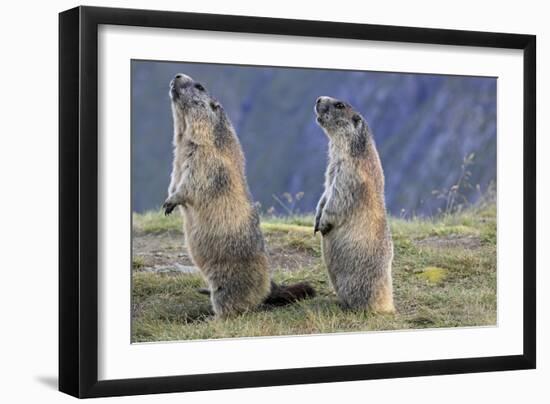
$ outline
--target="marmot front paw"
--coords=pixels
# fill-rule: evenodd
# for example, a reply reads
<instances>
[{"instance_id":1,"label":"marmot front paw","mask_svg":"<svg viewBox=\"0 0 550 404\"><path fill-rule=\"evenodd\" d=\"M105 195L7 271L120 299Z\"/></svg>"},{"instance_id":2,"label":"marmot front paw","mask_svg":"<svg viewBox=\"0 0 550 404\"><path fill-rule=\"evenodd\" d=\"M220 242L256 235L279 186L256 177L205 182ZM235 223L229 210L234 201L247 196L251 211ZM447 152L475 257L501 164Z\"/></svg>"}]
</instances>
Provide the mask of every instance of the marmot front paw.
<instances>
[{"instance_id":1,"label":"marmot front paw","mask_svg":"<svg viewBox=\"0 0 550 404\"><path fill-rule=\"evenodd\" d=\"M317 230L320 231L323 236L324 236L327 234L331 231L333 227L332 223L329 222L325 220L321 220L319 224L318 225Z\"/></svg>"},{"instance_id":2,"label":"marmot front paw","mask_svg":"<svg viewBox=\"0 0 550 404\"><path fill-rule=\"evenodd\" d=\"M170 202L166 201L163 205L162 207L164 210L164 212L165 216L170 215L177 205L177 204Z\"/></svg>"}]
</instances>

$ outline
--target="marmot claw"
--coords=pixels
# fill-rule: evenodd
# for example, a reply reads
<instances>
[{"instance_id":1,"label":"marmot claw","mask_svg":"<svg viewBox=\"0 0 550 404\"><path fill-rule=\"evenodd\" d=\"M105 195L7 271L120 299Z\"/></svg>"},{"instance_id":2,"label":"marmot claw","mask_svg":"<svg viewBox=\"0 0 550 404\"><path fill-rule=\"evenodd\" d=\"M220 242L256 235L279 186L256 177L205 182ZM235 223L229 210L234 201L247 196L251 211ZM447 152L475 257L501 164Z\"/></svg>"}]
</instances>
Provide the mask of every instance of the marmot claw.
<instances>
[{"instance_id":1,"label":"marmot claw","mask_svg":"<svg viewBox=\"0 0 550 404\"><path fill-rule=\"evenodd\" d=\"M162 207L164 209L164 213L166 217L167 216L170 215L176 206L176 204L168 202L165 202Z\"/></svg>"}]
</instances>

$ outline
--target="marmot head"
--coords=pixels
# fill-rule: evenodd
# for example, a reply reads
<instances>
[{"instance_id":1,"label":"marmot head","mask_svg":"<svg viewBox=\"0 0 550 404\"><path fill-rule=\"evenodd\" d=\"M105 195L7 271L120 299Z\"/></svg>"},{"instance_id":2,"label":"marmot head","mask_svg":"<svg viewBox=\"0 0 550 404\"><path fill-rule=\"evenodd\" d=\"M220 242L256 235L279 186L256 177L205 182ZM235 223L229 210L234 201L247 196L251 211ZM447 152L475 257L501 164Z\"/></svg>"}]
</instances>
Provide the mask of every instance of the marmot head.
<instances>
[{"instance_id":1,"label":"marmot head","mask_svg":"<svg viewBox=\"0 0 550 404\"><path fill-rule=\"evenodd\" d=\"M193 138L192 140L197 143L215 143L220 141L224 134L223 132L231 126L220 103L214 98L209 93L203 85L184 74L178 73L170 83L169 95L172 102L172 109L177 132L182 133L189 133ZM193 130L186 131L187 127Z\"/></svg>"},{"instance_id":2,"label":"marmot head","mask_svg":"<svg viewBox=\"0 0 550 404\"><path fill-rule=\"evenodd\" d=\"M331 141L337 148L348 152L353 156L359 156L365 153L369 134L369 130L367 125L363 118L349 103L333 98L325 96L321 96L316 100L315 111L317 118L317 122L322 128Z\"/></svg>"}]
</instances>

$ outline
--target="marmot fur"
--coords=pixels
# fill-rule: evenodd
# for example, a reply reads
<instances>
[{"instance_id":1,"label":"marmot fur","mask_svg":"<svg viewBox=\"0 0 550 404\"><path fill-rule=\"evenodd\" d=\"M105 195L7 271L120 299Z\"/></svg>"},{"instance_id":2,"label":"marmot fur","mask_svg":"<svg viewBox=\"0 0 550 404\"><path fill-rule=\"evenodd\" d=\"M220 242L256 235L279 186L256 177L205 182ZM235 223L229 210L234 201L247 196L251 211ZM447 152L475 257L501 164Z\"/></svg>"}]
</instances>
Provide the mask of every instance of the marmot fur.
<instances>
[{"instance_id":1,"label":"marmot fur","mask_svg":"<svg viewBox=\"0 0 550 404\"><path fill-rule=\"evenodd\" d=\"M315 108L318 123L329 138L329 161L325 176L325 189L317 207L314 232L320 231L322 235L322 247L324 260L332 283L341 301L350 308L369 309L375 312L394 312L391 268L393 256L393 245L389 227L387 222L384 195L384 177L381 164L370 129L361 115L348 103L329 97L318 97Z\"/></svg>"},{"instance_id":2,"label":"marmot fur","mask_svg":"<svg viewBox=\"0 0 550 404\"><path fill-rule=\"evenodd\" d=\"M259 215L252 201L245 175L245 161L240 144L230 121L220 103L215 100L200 83L183 74L177 74L170 84L170 94L174 126L174 158L168 197L163 206L167 215L179 204L184 217L184 230L188 247L192 260L201 271L208 283L213 310L217 316L223 317L248 311L264 303L276 305L288 303L315 294L309 284L298 284L289 286L277 285L271 281L264 239L260 229Z\"/></svg>"}]
</instances>

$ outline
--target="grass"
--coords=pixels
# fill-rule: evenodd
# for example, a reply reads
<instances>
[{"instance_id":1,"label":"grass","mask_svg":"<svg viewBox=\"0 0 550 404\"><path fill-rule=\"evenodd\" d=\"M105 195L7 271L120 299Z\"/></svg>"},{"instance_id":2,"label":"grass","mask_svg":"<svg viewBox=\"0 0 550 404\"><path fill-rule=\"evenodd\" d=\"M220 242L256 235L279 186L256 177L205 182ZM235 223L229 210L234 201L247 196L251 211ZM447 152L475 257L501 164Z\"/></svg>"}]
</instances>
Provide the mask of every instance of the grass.
<instances>
[{"instance_id":1,"label":"grass","mask_svg":"<svg viewBox=\"0 0 550 404\"><path fill-rule=\"evenodd\" d=\"M181 220L182 220L178 210L175 210L173 214L169 216L165 216L161 211L152 211L141 214L134 213L132 216L132 222L133 230L138 232L147 233L177 232L181 232L182 226Z\"/></svg>"},{"instance_id":2,"label":"grass","mask_svg":"<svg viewBox=\"0 0 550 404\"><path fill-rule=\"evenodd\" d=\"M196 290L206 285L199 273L157 272L146 264L141 255L144 251L134 251L132 300L133 304L132 339L135 342L263 336L362 331L496 325L496 207L491 203L454 214L448 214L436 219L390 219L395 251L393 266L394 288L397 313L393 315L376 315L368 312L344 310L339 304L329 282L321 255L319 236L314 236L312 230L313 216L295 216L288 218L263 218L262 227L270 253L275 281L289 283L307 280L317 291L317 297L284 307L269 310L264 308L229 319L212 319L209 299ZM143 215L134 214L134 237L164 237L171 234L180 243L181 217L173 216L165 217L158 212L150 212Z\"/></svg>"}]
</instances>

